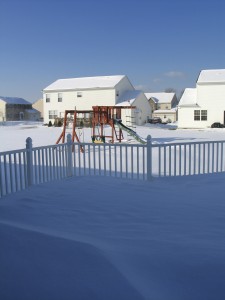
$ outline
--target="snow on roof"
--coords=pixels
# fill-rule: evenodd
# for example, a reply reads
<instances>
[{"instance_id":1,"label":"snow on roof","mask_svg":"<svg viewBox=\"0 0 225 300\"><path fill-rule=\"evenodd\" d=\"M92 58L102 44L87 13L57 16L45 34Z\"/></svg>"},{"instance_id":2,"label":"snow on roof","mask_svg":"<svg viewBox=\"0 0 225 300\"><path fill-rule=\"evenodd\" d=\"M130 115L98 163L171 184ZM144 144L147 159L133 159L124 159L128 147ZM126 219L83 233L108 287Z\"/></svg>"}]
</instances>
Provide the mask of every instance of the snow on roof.
<instances>
[{"instance_id":1,"label":"snow on roof","mask_svg":"<svg viewBox=\"0 0 225 300\"><path fill-rule=\"evenodd\" d=\"M212 83L225 82L225 69L218 69L216 70L202 70L200 73L199 77L197 81L197 83Z\"/></svg>"},{"instance_id":2,"label":"snow on roof","mask_svg":"<svg viewBox=\"0 0 225 300\"><path fill-rule=\"evenodd\" d=\"M109 88L113 88L114 87L125 77L127 76L123 75L116 75L114 76L103 76L91 77L75 78L61 79L57 80L45 88L43 91L64 90L72 90L77 89L75 90L86 89Z\"/></svg>"},{"instance_id":3,"label":"snow on roof","mask_svg":"<svg viewBox=\"0 0 225 300\"><path fill-rule=\"evenodd\" d=\"M171 103L175 95L175 93L170 93L163 92L159 93L145 93L146 96L148 100L152 99L155 103Z\"/></svg>"},{"instance_id":4,"label":"snow on roof","mask_svg":"<svg viewBox=\"0 0 225 300\"><path fill-rule=\"evenodd\" d=\"M179 102L178 106L194 106L192 105L196 106L197 104L197 89L195 88L186 88Z\"/></svg>"},{"instance_id":5,"label":"snow on roof","mask_svg":"<svg viewBox=\"0 0 225 300\"><path fill-rule=\"evenodd\" d=\"M0 100L1 100L7 103L8 104L32 104L26 100L22 98L14 97L6 97L0 96Z\"/></svg>"},{"instance_id":6,"label":"snow on roof","mask_svg":"<svg viewBox=\"0 0 225 300\"><path fill-rule=\"evenodd\" d=\"M133 103L142 92L143 94L143 92L138 90L134 90L132 91L128 91L121 95L121 97L119 99L117 104L115 105L118 106L128 106L133 104Z\"/></svg>"}]
</instances>

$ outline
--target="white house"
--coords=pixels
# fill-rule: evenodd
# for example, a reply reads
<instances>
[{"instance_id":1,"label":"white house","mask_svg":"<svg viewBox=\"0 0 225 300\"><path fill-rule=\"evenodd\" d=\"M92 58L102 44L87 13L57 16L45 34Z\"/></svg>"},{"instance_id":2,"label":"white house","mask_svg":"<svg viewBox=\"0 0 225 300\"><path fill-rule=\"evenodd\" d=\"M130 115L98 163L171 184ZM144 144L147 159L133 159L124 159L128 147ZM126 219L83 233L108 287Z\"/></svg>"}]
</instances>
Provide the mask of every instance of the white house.
<instances>
[{"instance_id":1,"label":"white house","mask_svg":"<svg viewBox=\"0 0 225 300\"><path fill-rule=\"evenodd\" d=\"M218 70L203 70L201 71L196 84L196 88L191 88L185 89L183 96L182 96L178 106L178 128L204 128L209 127L215 122L219 122L225 125L225 69L220 69Z\"/></svg>"},{"instance_id":2,"label":"white house","mask_svg":"<svg viewBox=\"0 0 225 300\"><path fill-rule=\"evenodd\" d=\"M151 108L145 95L142 91L134 90L135 91L130 91L126 92L120 97L119 102L115 105L118 106L122 106L126 107L133 106L137 107L134 109L126 109L122 110L122 119L125 125L132 127L134 124L141 125L146 122L150 117L152 113Z\"/></svg>"},{"instance_id":3,"label":"white house","mask_svg":"<svg viewBox=\"0 0 225 300\"><path fill-rule=\"evenodd\" d=\"M40 114L37 110L32 108L32 104L26 100L22 98L16 97L6 97L0 96L0 121L12 121L29 120L36 121L40 119Z\"/></svg>"},{"instance_id":4,"label":"white house","mask_svg":"<svg viewBox=\"0 0 225 300\"><path fill-rule=\"evenodd\" d=\"M63 117L65 110L92 110L92 106L114 106L119 103L133 99L134 95L131 95L131 99L127 99L128 92L135 92L135 89L129 80L126 75L117 75L115 76L102 76L78 78L60 79L47 86L43 91L44 122L54 121L55 117ZM143 124L146 122L147 118L151 116L151 109L145 96L136 96L135 101L136 109L143 112L136 119L139 124ZM123 122L126 122L126 116L123 116Z\"/></svg>"},{"instance_id":5,"label":"white house","mask_svg":"<svg viewBox=\"0 0 225 300\"><path fill-rule=\"evenodd\" d=\"M163 122L175 122L177 119L177 107L178 101L175 93L172 93L160 92L158 93L145 93L146 96L148 100L152 110L152 117L159 117L161 118Z\"/></svg>"}]
</instances>

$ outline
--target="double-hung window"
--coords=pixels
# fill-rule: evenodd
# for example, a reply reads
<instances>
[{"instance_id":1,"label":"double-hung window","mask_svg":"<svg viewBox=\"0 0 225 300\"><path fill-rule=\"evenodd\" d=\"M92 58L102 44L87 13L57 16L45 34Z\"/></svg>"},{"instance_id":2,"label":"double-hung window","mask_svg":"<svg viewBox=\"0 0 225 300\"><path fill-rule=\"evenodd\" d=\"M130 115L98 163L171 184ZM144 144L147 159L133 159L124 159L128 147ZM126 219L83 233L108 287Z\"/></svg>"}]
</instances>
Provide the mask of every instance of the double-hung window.
<instances>
[{"instance_id":1,"label":"double-hung window","mask_svg":"<svg viewBox=\"0 0 225 300\"><path fill-rule=\"evenodd\" d=\"M58 93L58 102L62 102L63 97L62 93Z\"/></svg>"},{"instance_id":2,"label":"double-hung window","mask_svg":"<svg viewBox=\"0 0 225 300\"><path fill-rule=\"evenodd\" d=\"M207 121L207 110L201 110L201 121Z\"/></svg>"},{"instance_id":3,"label":"double-hung window","mask_svg":"<svg viewBox=\"0 0 225 300\"><path fill-rule=\"evenodd\" d=\"M207 121L207 110L194 110L194 121L201 121L199 120L203 121Z\"/></svg>"},{"instance_id":4,"label":"double-hung window","mask_svg":"<svg viewBox=\"0 0 225 300\"><path fill-rule=\"evenodd\" d=\"M50 102L50 94L46 94L46 102Z\"/></svg>"},{"instance_id":5,"label":"double-hung window","mask_svg":"<svg viewBox=\"0 0 225 300\"><path fill-rule=\"evenodd\" d=\"M194 121L200 121L200 110L194 110Z\"/></svg>"},{"instance_id":6,"label":"double-hung window","mask_svg":"<svg viewBox=\"0 0 225 300\"><path fill-rule=\"evenodd\" d=\"M49 110L49 119L54 119L58 117L58 111L56 110Z\"/></svg>"}]
</instances>

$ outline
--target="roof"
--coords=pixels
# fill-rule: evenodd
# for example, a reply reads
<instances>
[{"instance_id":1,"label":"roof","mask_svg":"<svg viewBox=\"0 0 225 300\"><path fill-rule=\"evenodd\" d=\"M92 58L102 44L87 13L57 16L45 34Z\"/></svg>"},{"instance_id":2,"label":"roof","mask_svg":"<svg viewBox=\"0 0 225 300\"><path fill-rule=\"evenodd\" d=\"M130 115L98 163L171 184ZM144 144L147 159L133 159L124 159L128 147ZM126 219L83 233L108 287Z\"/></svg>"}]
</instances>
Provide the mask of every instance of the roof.
<instances>
[{"instance_id":1,"label":"roof","mask_svg":"<svg viewBox=\"0 0 225 300\"><path fill-rule=\"evenodd\" d=\"M145 93L146 96L148 100L152 99L155 103L171 103L175 95L175 93L170 93L163 92L159 93Z\"/></svg>"},{"instance_id":2,"label":"roof","mask_svg":"<svg viewBox=\"0 0 225 300\"><path fill-rule=\"evenodd\" d=\"M196 106L197 104L197 89L195 88L186 88L179 102L178 106Z\"/></svg>"},{"instance_id":3,"label":"roof","mask_svg":"<svg viewBox=\"0 0 225 300\"><path fill-rule=\"evenodd\" d=\"M124 77L127 77L124 75L116 75L114 76L107 76L87 77L75 78L61 79L57 80L45 88L44 91L65 90L74 90L89 89L108 88L112 88L116 86Z\"/></svg>"},{"instance_id":4,"label":"roof","mask_svg":"<svg viewBox=\"0 0 225 300\"><path fill-rule=\"evenodd\" d=\"M30 104L31 106L31 103L26 100L22 98L14 97L6 97L0 96L0 100L1 100L7 103L8 104Z\"/></svg>"},{"instance_id":5,"label":"roof","mask_svg":"<svg viewBox=\"0 0 225 300\"><path fill-rule=\"evenodd\" d=\"M43 101L42 97L41 99L39 99L33 102L32 105L33 105L39 102L43 102Z\"/></svg>"},{"instance_id":6,"label":"roof","mask_svg":"<svg viewBox=\"0 0 225 300\"><path fill-rule=\"evenodd\" d=\"M219 83L224 82L225 84L225 69L217 69L215 70L203 70L201 71L197 81L197 83Z\"/></svg>"},{"instance_id":7,"label":"roof","mask_svg":"<svg viewBox=\"0 0 225 300\"><path fill-rule=\"evenodd\" d=\"M132 105L135 100L137 99L140 94L143 94L143 92L138 90L134 90L132 91L128 91L121 95L121 97L119 99L117 104L116 105L116 106L120 105L118 106L127 106Z\"/></svg>"}]
</instances>

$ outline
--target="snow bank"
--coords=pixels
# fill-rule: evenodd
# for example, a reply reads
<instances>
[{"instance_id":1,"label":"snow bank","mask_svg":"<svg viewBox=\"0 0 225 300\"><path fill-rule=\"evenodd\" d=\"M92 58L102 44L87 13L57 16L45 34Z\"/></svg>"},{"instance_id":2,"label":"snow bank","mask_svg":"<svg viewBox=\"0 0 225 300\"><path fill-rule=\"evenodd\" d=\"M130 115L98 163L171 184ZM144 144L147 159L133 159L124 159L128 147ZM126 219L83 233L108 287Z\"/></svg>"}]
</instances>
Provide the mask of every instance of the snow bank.
<instances>
[{"instance_id":1,"label":"snow bank","mask_svg":"<svg viewBox=\"0 0 225 300\"><path fill-rule=\"evenodd\" d=\"M225 246L224 237L225 215L224 188L225 174L165 179L156 179L149 183L105 177L75 177L63 181L35 186L26 191L5 197L0 203L0 237L1 241L0 254L0 299L34 299L160 299L165 300L188 299L224 299L225 295L224 277L225 273Z\"/></svg>"}]
</instances>

